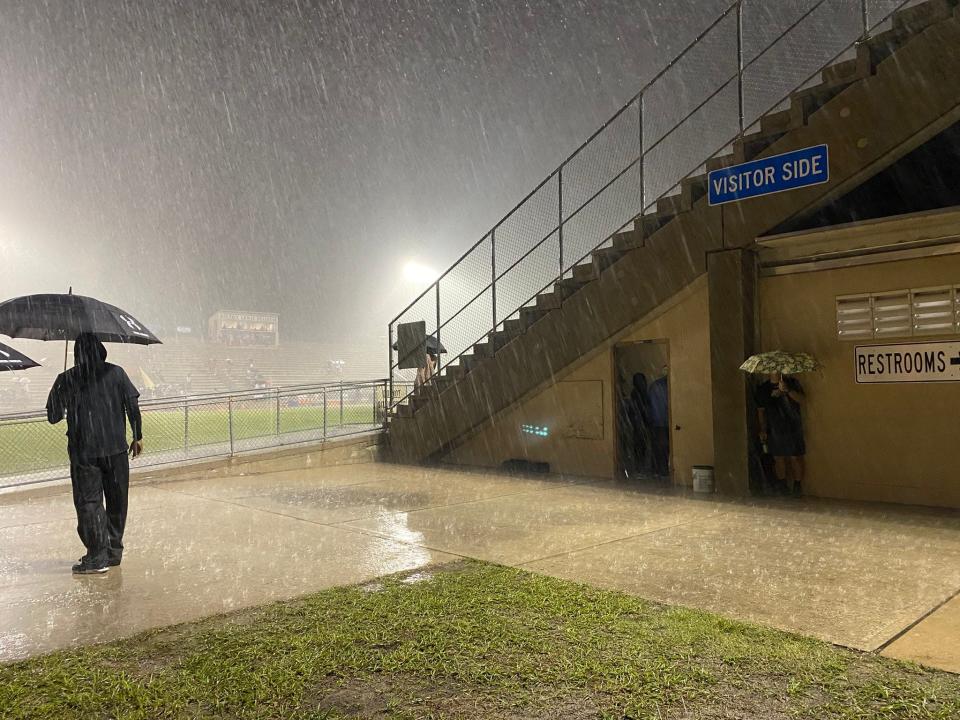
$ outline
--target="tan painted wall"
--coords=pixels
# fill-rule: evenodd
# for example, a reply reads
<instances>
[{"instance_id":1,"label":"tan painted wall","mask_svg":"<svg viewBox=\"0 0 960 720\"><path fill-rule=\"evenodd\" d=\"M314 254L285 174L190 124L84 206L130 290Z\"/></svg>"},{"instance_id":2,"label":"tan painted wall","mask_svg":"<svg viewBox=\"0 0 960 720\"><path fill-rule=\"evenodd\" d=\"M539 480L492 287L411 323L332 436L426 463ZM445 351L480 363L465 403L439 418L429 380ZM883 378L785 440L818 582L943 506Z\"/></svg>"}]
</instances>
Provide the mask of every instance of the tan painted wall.
<instances>
[{"instance_id":1,"label":"tan painted wall","mask_svg":"<svg viewBox=\"0 0 960 720\"><path fill-rule=\"evenodd\" d=\"M825 365L824 371L802 377L808 396L804 411L808 456L807 492L817 496L960 507L960 383L928 384L857 385L855 381L854 350L857 342L842 342L836 338L835 296L951 284L960 281L960 255L949 255L760 279L761 342L764 348L812 351ZM924 340L905 338L862 342L858 344L884 344ZM958 339L954 336L940 336L937 340Z\"/></svg>"},{"instance_id":2,"label":"tan painted wall","mask_svg":"<svg viewBox=\"0 0 960 720\"><path fill-rule=\"evenodd\" d=\"M691 464L711 464L713 455L707 287L704 276L662 306L654 313L632 326L579 363L559 374L556 382L502 413L448 455L444 461L456 464L495 467L507 459L520 458L550 463L552 472L595 477L612 477L615 471L615 429L614 425L613 346L617 343L666 338L670 343L671 373L671 409L673 425L682 428L672 432L675 483L691 484ZM592 427L588 421L594 416L596 406L589 392L578 393L566 384L599 384L602 395L602 434L598 437L576 437L577 431ZM550 427L550 437L544 438L523 434L519 428L525 424Z\"/></svg>"}]
</instances>

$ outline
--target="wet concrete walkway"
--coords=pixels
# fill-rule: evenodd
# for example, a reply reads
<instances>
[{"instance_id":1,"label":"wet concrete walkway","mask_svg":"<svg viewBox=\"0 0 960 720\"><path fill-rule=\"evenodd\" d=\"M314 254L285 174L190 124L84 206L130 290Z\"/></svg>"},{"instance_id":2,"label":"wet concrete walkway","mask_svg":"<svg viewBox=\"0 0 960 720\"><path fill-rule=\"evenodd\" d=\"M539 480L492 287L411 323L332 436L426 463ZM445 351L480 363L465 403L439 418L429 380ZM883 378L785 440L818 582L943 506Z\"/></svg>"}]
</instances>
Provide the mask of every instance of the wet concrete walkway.
<instances>
[{"instance_id":1,"label":"wet concrete walkway","mask_svg":"<svg viewBox=\"0 0 960 720\"><path fill-rule=\"evenodd\" d=\"M467 556L633 593L652 600L701 608L867 650L878 650L960 673L960 514L903 508L788 500L750 503L663 494L606 482L512 477L476 472L369 464L231 475L209 471L132 487L125 563L105 576L72 577L68 566L81 554L69 490L0 496L0 660L9 660L68 646L105 641L144 630Z\"/></svg>"}]
</instances>

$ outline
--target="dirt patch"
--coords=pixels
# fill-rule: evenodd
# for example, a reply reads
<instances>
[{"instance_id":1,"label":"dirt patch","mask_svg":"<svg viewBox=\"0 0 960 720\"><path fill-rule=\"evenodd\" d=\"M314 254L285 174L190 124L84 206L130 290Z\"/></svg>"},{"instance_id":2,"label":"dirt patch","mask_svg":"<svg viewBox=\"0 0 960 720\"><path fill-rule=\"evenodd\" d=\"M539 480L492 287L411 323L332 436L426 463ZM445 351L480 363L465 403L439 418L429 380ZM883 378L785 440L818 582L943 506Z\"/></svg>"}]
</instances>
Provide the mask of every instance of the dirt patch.
<instances>
[{"instance_id":1,"label":"dirt patch","mask_svg":"<svg viewBox=\"0 0 960 720\"><path fill-rule=\"evenodd\" d=\"M381 680L361 680L351 679L343 682L339 687L311 693L311 697L305 700L301 710L326 712L333 711L352 716L375 719L387 717L390 707L390 685Z\"/></svg>"},{"instance_id":2,"label":"dirt patch","mask_svg":"<svg viewBox=\"0 0 960 720\"><path fill-rule=\"evenodd\" d=\"M333 679L309 693L301 707L301 711L315 713L334 712L361 720L381 720L394 717L398 710L411 715L429 717L437 716L467 720L583 720L597 720L603 716L599 702L588 694L581 697L546 698L534 688L530 690L530 696L539 707L522 708L507 706L501 702L502 698L492 697L477 688L464 685L448 679L437 679L429 681L403 674L392 674L365 678Z\"/></svg>"}]
</instances>

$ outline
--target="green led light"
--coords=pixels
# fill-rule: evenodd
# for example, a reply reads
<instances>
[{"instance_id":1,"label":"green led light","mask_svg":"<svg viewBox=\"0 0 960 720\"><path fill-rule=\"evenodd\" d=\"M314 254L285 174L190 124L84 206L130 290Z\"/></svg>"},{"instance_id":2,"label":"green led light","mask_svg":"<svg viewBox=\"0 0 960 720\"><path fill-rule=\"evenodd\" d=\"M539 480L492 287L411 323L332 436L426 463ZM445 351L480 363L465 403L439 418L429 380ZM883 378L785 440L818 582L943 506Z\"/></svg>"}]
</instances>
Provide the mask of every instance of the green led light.
<instances>
[{"instance_id":1,"label":"green led light","mask_svg":"<svg viewBox=\"0 0 960 720\"><path fill-rule=\"evenodd\" d=\"M539 426L527 424L521 424L521 433L532 435L539 437L549 437L549 428L546 426Z\"/></svg>"}]
</instances>

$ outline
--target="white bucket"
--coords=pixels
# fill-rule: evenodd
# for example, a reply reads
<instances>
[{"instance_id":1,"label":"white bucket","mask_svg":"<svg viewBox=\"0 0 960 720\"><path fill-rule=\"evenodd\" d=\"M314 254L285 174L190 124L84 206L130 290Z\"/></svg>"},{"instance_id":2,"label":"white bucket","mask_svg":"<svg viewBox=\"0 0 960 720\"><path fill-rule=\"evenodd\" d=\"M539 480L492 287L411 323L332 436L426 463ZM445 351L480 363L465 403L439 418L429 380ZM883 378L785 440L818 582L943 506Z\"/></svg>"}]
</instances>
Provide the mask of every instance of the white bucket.
<instances>
[{"instance_id":1,"label":"white bucket","mask_svg":"<svg viewBox=\"0 0 960 720\"><path fill-rule=\"evenodd\" d=\"M712 466L696 465L692 467L693 490L697 493L710 493L714 492L714 469Z\"/></svg>"}]
</instances>

